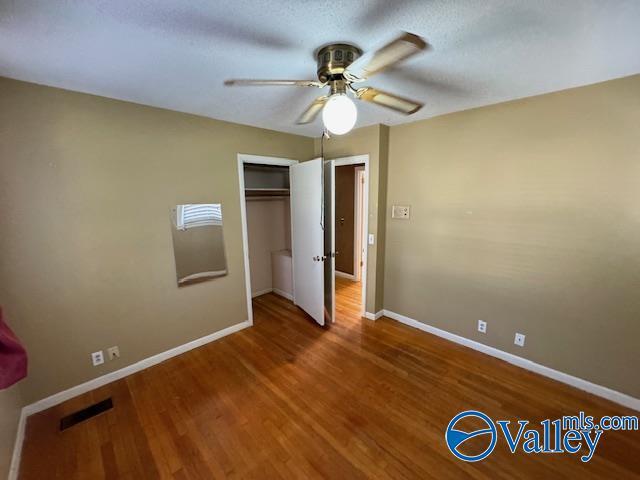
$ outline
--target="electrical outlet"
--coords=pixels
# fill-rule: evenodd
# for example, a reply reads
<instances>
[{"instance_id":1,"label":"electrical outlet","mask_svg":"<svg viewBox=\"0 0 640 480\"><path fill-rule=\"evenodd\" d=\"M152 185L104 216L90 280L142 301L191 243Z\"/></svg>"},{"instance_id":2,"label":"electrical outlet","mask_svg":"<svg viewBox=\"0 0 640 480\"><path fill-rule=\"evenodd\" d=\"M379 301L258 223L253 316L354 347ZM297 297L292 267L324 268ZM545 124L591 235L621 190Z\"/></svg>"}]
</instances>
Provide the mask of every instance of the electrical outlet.
<instances>
[{"instance_id":1,"label":"electrical outlet","mask_svg":"<svg viewBox=\"0 0 640 480\"><path fill-rule=\"evenodd\" d=\"M99 351L91 353L91 357L93 366L97 366L103 364L104 362L104 358L103 351Z\"/></svg>"},{"instance_id":2,"label":"electrical outlet","mask_svg":"<svg viewBox=\"0 0 640 480\"><path fill-rule=\"evenodd\" d=\"M113 360L120 357L119 347L118 346L114 346L107 349L107 355L109 360Z\"/></svg>"},{"instance_id":3,"label":"electrical outlet","mask_svg":"<svg viewBox=\"0 0 640 480\"><path fill-rule=\"evenodd\" d=\"M514 340L514 344L515 344L522 347L525 345L525 335L520 333L516 333L515 336Z\"/></svg>"},{"instance_id":4,"label":"electrical outlet","mask_svg":"<svg viewBox=\"0 0 640 480\"><path fill-rule=\"evenodd\" d=\"M486 322L482 320L478 320L478 331L482 333L486 333L487 329L487 322Z\"/></svg>"},{"instance_id":5,"label":"electrical outlet","mask_svg":"<svg viewBox=\"0 0 640 480\"><path fill-rule=\"evenodd\" d=\"M392 206L392 218L399 219L409 219L410 217L410 206L407 206L396 205Z\"/></svg>"}]
</instances>

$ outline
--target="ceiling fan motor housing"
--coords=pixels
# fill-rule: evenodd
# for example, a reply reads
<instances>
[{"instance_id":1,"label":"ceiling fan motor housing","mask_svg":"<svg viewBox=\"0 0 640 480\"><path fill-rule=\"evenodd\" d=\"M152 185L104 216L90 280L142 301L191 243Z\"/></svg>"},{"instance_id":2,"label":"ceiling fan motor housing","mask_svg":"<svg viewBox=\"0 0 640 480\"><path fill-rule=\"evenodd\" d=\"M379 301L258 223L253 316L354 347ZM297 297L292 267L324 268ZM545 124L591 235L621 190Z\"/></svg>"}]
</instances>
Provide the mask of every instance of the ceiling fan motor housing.
<instances>
[{"instance_id":1,"label":"ceiling fan motor housing","mask_svg":"<svg viewBox=\"0 0 640 480\"><path fill-rule=\"evenodd\" d=\"M362 55L362 50L353 45L340 43L323 46L318 52L317 57L317 71L318 79L323 83L335 80L342 80L342 75L345 69L359 57Z\"/></svg>"}]
</instances>

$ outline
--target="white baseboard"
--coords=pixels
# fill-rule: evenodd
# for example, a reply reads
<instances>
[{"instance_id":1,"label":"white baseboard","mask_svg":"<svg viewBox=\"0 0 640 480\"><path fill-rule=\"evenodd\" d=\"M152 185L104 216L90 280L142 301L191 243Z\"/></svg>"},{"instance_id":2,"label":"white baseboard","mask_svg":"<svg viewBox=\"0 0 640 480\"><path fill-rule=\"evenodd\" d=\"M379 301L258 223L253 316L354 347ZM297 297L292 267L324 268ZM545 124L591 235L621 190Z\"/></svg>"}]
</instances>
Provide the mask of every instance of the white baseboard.
<instances>
[{"instance_id":1,"label":"white baseboard","mask_svg":"<svg viewBox=\"0 0 640 480\"><path fill-rule=\"evenodd\" d=\"M252 294L252 298L255 298L262 295L269 293L270 293L274 290L271 288L266 288L268 289L261 290Z\"/></svg>"},{"instance_id":2,"label":"white baseboard","mask_svg":"<svg viewBox=\"0 0 640 480\"><path fill-rule=\"evenodd\" d=\"M221 330L166 351L144 359L123 368L96 378L38 401L23 408L28 416L59 404L67 400L150 367L171 358L206 344L248 327L251 325L248 320Z\"/></svg>"},{"instance_id":3,"label":"white baseboard","mask_svg":"<svg viewBox=\"0 0 640 480\"><path fill-rule=\"evenodd\" d=\"M27 417L34 414L52 407L70 399L160 363L171 358L199 347L251 326L251 322L247 320L179 346L144 359L126 367L96 378L23 407L19 422L9 476L9 480L17 479Z\"/></svg>"},{"instance_id":4,"label":"white baseboard","mask_svg":"<svg viewBox=\"0 0 640 480\"><path fill-rule=\"evenodd\" d=\"M25 435L26 419L27 416L23 407L21 411L16 434L16 438L14 444L14 448L9 471L8 476L8 480L17 480L20 464L23 443Z\"/></svg>"},{"instance_id":5,"label":"white baseboard","mask_svg":"<svg viewBox=\"0 0 640 480\"><path fill-rule=\"evenodd\" d=\"M363 316L368 319L371 320L376 320L383 316L384 314L384 310L381 310L376 313L365 312Z\"/></svg>"},{"instance_id":6,"label":"white baseboard","mask_svg":"<svg viewBox=\"0 0 640 480\"><path fill-rule=\"evenodd\" d=\"M293 296L290 294L282 290L275 288L269 288L253 293L252 294L252 298L255 298L272 292L281 296L289 300L293 301Z\"/></svg>"},{"instance_id":7,"label":"white baseboard","mask_svg":"<svg viewBox=\"0 0 640 480\"><path fill-rule=\"evenodd\" d=\"M272 292L283 297L291 301L293 301L293 296L290 294L282 290L275 288L273 288Z\"/></svg>"},{"instance_id":8,"label":"white baseboard","mask_svg":"<svg viewBox=\"0 0 640 480\"><path fill-rule=\"evenodd\" d=\"M336 270L335 271L335 275L338 277L346 278L355 282L357 280L355 276L356 275L350 274Z\"/></svg>"},{"instance_id":9,"label":"white baseboard","mask_svg":"<svg viewBox=\"0 0 640 480\"><path fill-rule=\"evenodd\" d=\"M629 408L640 411L640 400L631 396L566 373L558 371L524 358L466 338L426 324L405 316L385 309L383 315L399 322L484 353L500 359L517 366L569 385Z\"/></svg>"}]
</instances>

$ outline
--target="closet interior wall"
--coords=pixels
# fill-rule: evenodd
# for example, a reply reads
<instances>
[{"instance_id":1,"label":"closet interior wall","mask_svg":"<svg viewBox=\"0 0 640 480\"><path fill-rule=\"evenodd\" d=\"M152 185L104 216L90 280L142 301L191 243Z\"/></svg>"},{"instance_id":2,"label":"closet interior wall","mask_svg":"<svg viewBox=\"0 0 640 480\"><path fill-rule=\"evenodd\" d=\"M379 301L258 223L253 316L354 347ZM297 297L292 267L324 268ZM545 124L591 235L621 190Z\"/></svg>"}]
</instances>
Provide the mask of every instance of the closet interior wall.
<instances>
[{"instance_id":1,"label":"closet interior wall","mask_svg":"<svg viewBox=\"0 0 640 480\"><path fill-rule=\"evenodd\" d=\"M291 228L288 167L245 165L245 190L250 271L252 296L255 297L272 291L290 298L292 297L291 248Z\"/></svg>"}]
</instances>

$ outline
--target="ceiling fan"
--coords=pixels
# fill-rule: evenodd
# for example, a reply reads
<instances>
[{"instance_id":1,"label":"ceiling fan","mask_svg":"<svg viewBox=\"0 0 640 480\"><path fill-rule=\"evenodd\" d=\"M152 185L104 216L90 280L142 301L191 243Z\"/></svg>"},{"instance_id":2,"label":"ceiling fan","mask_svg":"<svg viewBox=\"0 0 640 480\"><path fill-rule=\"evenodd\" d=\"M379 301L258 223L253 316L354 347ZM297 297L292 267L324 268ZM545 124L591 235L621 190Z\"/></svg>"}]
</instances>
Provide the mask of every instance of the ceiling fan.
<instances>
[{"instance_id":1,"label":"ceiling fan","mask_svg":"<svg viewBox=\"0 0 640 480\"><path fill-rule=\"evenodd\" d=\"M323 88L327 86L331 89L328 94L316 98L300 116L296 124L307 124L313 122L321 110L325 127L332 133L338 135L345 134L353 128L357 119L357 108L347 94L353 95L356 99L372 103L408 115L416 112L422 107L423 103L393 94L371 87L357 87L357 84L365 81L370 77L420 52L430 48L429 44L415 34L404 32L388 44L370 54L365 54L356 46L345 43L328 44L317 51L317 72L318 80L280 80L230 79L223 83L228 86L295 86Z\"/></svg>"}]
</instances>

